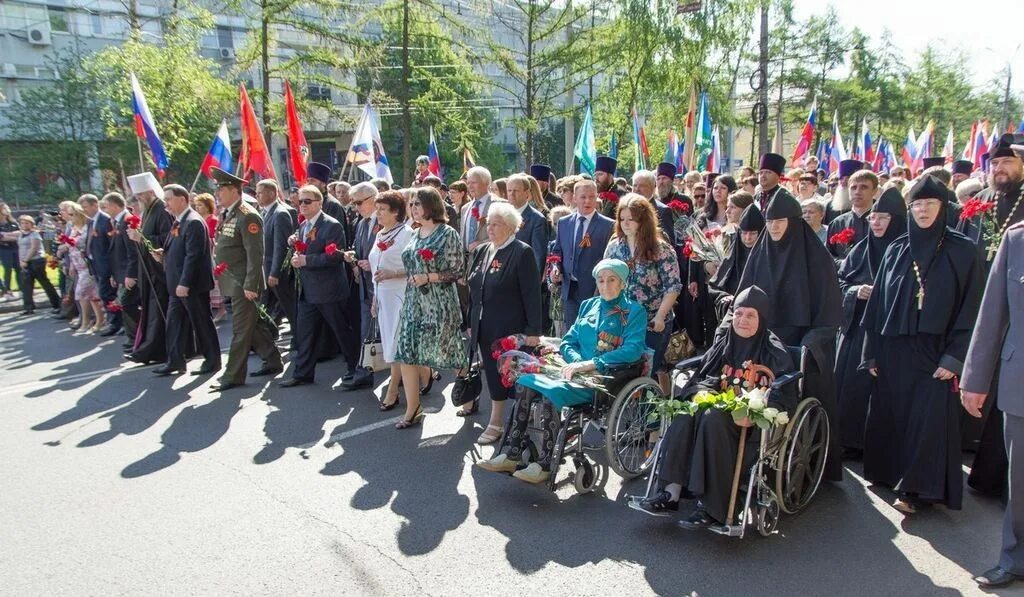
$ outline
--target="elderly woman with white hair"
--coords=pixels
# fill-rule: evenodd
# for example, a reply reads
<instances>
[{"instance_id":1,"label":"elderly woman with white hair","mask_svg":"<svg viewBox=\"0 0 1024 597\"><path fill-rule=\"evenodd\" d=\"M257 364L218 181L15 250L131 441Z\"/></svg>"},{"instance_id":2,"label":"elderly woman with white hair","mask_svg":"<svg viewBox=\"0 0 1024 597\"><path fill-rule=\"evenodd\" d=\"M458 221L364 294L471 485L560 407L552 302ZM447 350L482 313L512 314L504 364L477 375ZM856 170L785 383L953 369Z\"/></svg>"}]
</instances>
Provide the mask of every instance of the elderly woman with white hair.
<instances>
[{"instance_id":1,"label":"elderly woman with white hair","mask_svg":"<svg viewBox=\"0 0 1024 597\"><path fill-rule=\"evenodd\" d=\"M537 345L543 324L542 319L540 272L531 246L516 239L515 234L522 223L522 217L518 209L508 202L495 200L491 204L486 225L487 240L475 249L470 258L467 277L470 294L470 341L472 350L478 349L492 404L489 423L478 439L478 443L489 444L499 439L503 431L504 404L510 393L503 385L491 347L495 341L510 335L526 335L528 344ZM457 416L467 416L477 412L480 403L478 398L458 411Z\"/></svg>"}]
</instances>

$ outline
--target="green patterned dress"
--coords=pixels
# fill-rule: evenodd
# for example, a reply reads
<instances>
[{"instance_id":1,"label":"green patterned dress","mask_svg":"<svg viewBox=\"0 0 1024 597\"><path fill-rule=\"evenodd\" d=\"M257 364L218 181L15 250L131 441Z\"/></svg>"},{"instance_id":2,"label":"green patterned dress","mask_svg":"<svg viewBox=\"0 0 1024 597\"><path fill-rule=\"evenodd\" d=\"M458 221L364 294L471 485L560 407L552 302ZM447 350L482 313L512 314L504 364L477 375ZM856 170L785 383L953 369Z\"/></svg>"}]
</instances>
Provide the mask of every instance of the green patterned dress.
<instances>
[{"instance_id":1,"label":"green patterned dress","mask_svg":"<svg viewBox=\"0 0 1024 597\"><path fill-rule=\"evenodd\" d=\"M462 316L455 282L460 276L464 268L465 254L459 234L450 226L440 225L424 239L417 231L401 254L407 275L434 273L440 274L443 282L426 284L427 293L411 284L407 285L398 331L395 360L400 363L427 366L437 369L457 369L465 366L468 360L467 349L461 333ZM420 253L425 249L433 252L433 258L428 261Z\"/></svg>"}]
</instances>

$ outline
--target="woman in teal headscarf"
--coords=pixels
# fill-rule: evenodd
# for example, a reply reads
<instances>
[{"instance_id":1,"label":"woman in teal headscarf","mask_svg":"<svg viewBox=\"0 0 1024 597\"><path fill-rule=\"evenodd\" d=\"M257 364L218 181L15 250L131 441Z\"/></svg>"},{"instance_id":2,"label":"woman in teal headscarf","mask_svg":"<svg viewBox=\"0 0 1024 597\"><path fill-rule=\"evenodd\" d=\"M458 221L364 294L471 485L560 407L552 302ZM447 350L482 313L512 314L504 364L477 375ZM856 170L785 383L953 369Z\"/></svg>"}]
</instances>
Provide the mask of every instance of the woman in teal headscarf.
<instances>
[{"instance_id":1,"label":"woman in teal headscarf","mask_svg":"<svg viewBox=\"0 0 1024 597\"><path fill-rule=\"evenodd\" d=\"M575 375L588 372L607 373L618 366L635 364L644 357L647 320L646 310L641 304L627 299L623 292L629 276L628 264L616 259L604 259L596 265L593 271L599 295L583 302L576 320L563 339L559 350L567 363L558 379L538 374L529 374L518 377L516 391L516 418L509 432L509 450L477 465L489 471L512 473L516 478L533 483L542 483L550 477L550 461L560 424L558 413L563 407L590 403L594 391L568 381ZM537 461L521 468L521 457L527 435L530 405L539 395L543 396L542 415L543 438Z\"/></svg>"}]
</instances>

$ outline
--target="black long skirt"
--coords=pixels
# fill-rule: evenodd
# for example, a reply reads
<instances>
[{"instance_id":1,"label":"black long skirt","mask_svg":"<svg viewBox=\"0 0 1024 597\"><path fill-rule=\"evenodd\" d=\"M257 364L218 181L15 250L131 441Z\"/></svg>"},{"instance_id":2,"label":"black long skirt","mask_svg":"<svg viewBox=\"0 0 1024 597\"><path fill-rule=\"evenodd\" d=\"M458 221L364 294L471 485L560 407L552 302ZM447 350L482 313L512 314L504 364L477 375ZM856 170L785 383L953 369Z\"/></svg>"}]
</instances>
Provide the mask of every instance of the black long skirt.
<instances>
[{"instance_id":1,"label":"black long skirt","mask_svg":"<svg viewBox=\"0 0 1024 597\"><path fill-rule=\"evenodd\" d=\"M865 333L861 325L857 324L849 332L840 335L838 346L838 354L835 367L836 395L839 418L839 436L841 447L859 450L863 450L865 424L872 383L872 379L868 371L858 369L861 363ZM853 320L859 322L862 317L865 301L857 301Z\"/></svg>"},{"instance_id":2,"label":"black long skirt","mask_svg":"<svg viewBox=\"0 0 1024 597\"><path fill-rule=\"evenodd\" d=\"M919 334L914 336L880 336L875 357L879 367L870 401L865 433L863 470L866 479L923 501L945 504L950 509L961 509L963 484L960 459L959 400L952 390L953 382L937 380L933 376L942 355L944 339L938 335Z\"/></svg>"}]
</instances>

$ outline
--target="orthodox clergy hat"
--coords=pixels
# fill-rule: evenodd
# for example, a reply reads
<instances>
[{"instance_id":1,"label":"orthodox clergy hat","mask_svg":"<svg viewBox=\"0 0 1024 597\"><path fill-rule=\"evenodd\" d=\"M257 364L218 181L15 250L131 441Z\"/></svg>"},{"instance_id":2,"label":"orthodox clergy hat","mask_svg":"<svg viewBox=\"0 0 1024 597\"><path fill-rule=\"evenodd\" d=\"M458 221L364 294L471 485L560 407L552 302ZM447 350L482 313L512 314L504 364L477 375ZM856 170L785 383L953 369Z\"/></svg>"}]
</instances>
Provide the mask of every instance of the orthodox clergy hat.
<instances>
[{"instance_id":1,"label":"orthodox clergy hat","mask_svg":"<svg viewBox=\"0 0 1024 597\"><path fill-rule=\"evenodd\" d=\"M839 178L845 178L851 176L856 172L864 168L864 163L859 160L848 159L840 162L839 167Z\"/></svg>"},{"instance_id":2,"label":"orthodox clergy hat","mask_svg":"<svg viewBox=\"0 0 1024 597\"><path fill-rule=\"evenodd\" d=\"M539 181L547 182L551 173L551 169L548 165L540 164L534 164L530 166L529 174Z\"/></svg>"},{"instance_id":3,"label":"orthodox clergy hat","mask_svg":"<svg viewBox=\"0 0 1024 597\"><path fill-rule=\"evenodd\" d=\"M662 162L657 165L656 170L656 176L665 176L669 178L674 178L677 170L674 164L667 162Z\"/></svg>"},{"instance_id":4,"label":"orthodox clergy hat","mask_svg":"<svg viewBox=\"0 0 1024 597\"><path fill-rule=\"evenodd\" d=\"M1016 153L1019 158L1024 159L1024 144L1011 144L1011 149Z\"/></svg>"},{"instance_id":5,"label":"orthodox clergy hat","mask_svg":"<svg viewBox=\"0 0 1024 597\"><path fill-rule=\"evenodd\" d=\"M614 175L617 168L617 159L607 156L599 156L596 160L596 171L602 171Z\"/></svg>"},{"instance_id":6,"label":"orthodox clergy hat","mask_svg":"<svg viewBox=\"0 0 1024 597\"><path fill-rule=\"evenodd\" d=\"M937 199L943 202L949 201L949 188L937 178L931 175L927 175L920 178L909 191L905 199L908 204L918 199Z\"/></svg>"},{"instance_id":7,"label":"orthodox clergy hat","mask_svg":"<svg viewBox=\"0 0 1024 597\"><path fill-rule=\"evenodd\" d=\"M970 175L973 170L973 163L968 160L957 160L953 162L952 169L952 173L955 174Z\"/></svg>"},{"instance_id":8,"label":"orthodox clergy hat","mask_svg":"<svg viewBox=\"0 0 1024 597\"><path fill-rule=\"evenodd\" d=\"M773 153L766 153L761 156L759 164L759 170L769 170L781 176L784 174L786 159L781 155Z\"/></svg>"},{"instance_id":9,"label":"orthodox clergy hat","mask_svg":"<svg viewBox=\"0 0 1024 597\"><path fill-rule=\"evenodd\" d=\"M945 158L940 156L941 157L927 157L922 159L923 169L926 169L937 166L943 166L945 163Z\"/></svg>"},{"instance_id":10,"label":"orthodox clergy hat","mask_svg":"<svg viewBox=\"0 0 1024 597\"><path fill-rule=\"evenodd\" d=\"M128 184L133 194L138 195L144 192L151 191L162 198L163 194L163 189L154 175L150 172L146 172L128 176Z\"/></svg>"},{"instance_id":11,"label":"orthodox clergy hat","mask_svg":"<svg viewBox=\"0 0 1024 597\"><path fill-rule=\"evenodd\" d=\"M1024 145L1024 134L1005 133L1000 137L993 151L991 152L990 159L994 159L1006 157L1017 157L1011 145Z\"/></svg>"},{"instance_id":12,"label":"orthodox clergy hat","mask_svg":"<svg viewBox=\"0 0 1024 597\"><path fill-rule=\"evenodd\" d=\"M241 190L242 186L247 183L247 181L217 167L211 167L211 173L218 187L232 186Z\"/></svg>"},{"instance_id":13,"label":"orthodox clergy hat","mask_svg":"<svg viewBox=\"0 0 1024 597\"><path fill-rule=\"evenodd\" d=\"M331 173L331 168L324 164L317 162L309 162L307 165L307 178L313 178L325 184L330 181Z\"/></svg>"},{"instance_id":14,"label":"orthodox clergy hat","mask_svg":"<svg viewBox=\"0 0 1024 597\"><path fill-rule=\"evenodd\" d=\"M708 190L710 189L719 175L719 173L710 172L705 174L705 184Z\"/></svg>"}]
</instances>

